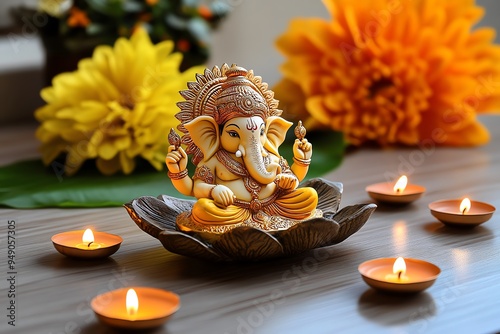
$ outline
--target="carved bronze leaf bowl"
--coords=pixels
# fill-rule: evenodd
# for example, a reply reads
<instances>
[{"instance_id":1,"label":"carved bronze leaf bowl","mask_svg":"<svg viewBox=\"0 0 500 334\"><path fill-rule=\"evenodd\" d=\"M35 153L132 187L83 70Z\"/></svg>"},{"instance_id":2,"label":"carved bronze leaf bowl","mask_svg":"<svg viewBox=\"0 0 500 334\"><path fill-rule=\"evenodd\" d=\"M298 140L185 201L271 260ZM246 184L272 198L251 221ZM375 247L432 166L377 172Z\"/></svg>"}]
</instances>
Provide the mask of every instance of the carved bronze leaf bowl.
<instances>
[{"instance_id":1,"label":"carved bronze leaf bowl","mask_svg":"<svg viewBox=\"0 0 500 334\"><path fill-rule=\"evenodd\" d=\"M186 232L179 230L176 224L176 217L183 212L190 211L195 201L180 199L165 195L161 195L157 197L145 196L135 199L124 205L130 216L141 229L159 240L167 250L173 253L206 260L217 261L254 261L294 255L316 248L333 245L343 241L356 232L363 226L377 206L373 204L359 204L345 207L338 211L341 199L343 184L318 178L305 181L302 186L311 187L317 190L319 200L317 208L323 212L323 216L309 219L284 230L265 231L257 228L246 226L237 227L221 234L208 235L194 232Z\"/></svg>"}]
</instances>

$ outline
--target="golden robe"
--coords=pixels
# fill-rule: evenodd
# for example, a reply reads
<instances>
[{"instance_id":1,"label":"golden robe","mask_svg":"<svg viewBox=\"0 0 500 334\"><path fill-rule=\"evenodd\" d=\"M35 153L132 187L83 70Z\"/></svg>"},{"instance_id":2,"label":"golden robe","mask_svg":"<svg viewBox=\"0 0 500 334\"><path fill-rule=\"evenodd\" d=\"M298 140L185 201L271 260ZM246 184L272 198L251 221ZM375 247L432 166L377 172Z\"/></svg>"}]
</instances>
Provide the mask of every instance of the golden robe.
<instances>
[{"instance_id":1,"label":"golden robe","mask_svg":"<svg viewBox=\"0 0 500 334\"><path fill-rule=\"evenodd\" d=\"M278 216L294 220L302 220L308 218L316 208L318 201L318 196L315 189L308 187L300 188L281 194L273 201L266 203L266 199L258 201L263 204L259 210L271 216ZM249 208L249 205L242 205L234 204L227 207L221 207L216 204L214 200L207 198L200 198L194 205L192 209L191 216L194 221L200 224L211 225L223 225L240 223L251 218L256 211Z\"/></svg>"}]
</instances>

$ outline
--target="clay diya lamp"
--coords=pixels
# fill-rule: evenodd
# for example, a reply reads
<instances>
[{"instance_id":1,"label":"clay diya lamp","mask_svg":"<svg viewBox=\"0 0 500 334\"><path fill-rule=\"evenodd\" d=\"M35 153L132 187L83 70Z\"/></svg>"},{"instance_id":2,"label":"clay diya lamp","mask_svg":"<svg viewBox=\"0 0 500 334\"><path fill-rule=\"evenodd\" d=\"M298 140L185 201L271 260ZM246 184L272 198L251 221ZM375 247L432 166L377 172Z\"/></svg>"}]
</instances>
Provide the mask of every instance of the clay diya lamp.
<instances>
[{"instance_id":1,"label":"clay diya lamp","mask_svg":"<svg viewBox=\"0 0 500 334\"><path fill-rule=\"evenodd\" d=\"M90 229L86 229L85 231L81 230L63 232L55 235L51 239L56 250L62 254L70 257L86 259L103 258L110 256L118 250L123 240L121 237L113 234L102 232L94 232Z\"/></svg>"},{"instance_id":2,"label":"clay diya lamp","mask_svg":"<svg viewBox=\"0 0 500 334\"><path fill-rule=\"evenodd\" d=\"M359 265L358 269L364 281L371 287L379 291L393 293L400 293L404 294L420 292L432 286L440 273L440 268L433 264L422 260L409 258L404 259L400 257L398 258L380 258L367 261Z\"/></svg>"},{"instance_id":3,"label":"clay diya lamp","mask_svg":"<svg viewBox=\"0 0 500 334\"><path fill-rule=\"evenodd\" d=\"M452 226L473 227L477 226L489 220L495 211L495 207L487 203L476 201L472 201L465 197L463 200L457 199L443 200L434 202L428 205L432 215L444 224Z\"/></svg>"},{"instance_id":4,"label":"clay diya lamp","mask_svg":"<svg viewBox=\"0 0 500 334\"><path fill-rule=\"evenodd\" d=\"M97 296L91 301L91 307L100 321L105 324L112 327L130 330L142 330L162 326L180 307L180 299L178 295L172 292L156 288L142 287L135 287L131 288L123 288L107 292Z\"/></svg>"},{"instance_id":5,"label":"clay diya lamp","mask_svg":"<svg viewBox=\"0 0 500 334\"><path fill-rule=\"evenodd\" d=\"M404 175L402 175L395 184L389 183L389 182L373 184L366 187L366 191L370 197L379 202L391 204L408 204L420 198L424 193L426 189L422 186L413 184L408 184L408 178Z\"/></svg>"}]
</instances>

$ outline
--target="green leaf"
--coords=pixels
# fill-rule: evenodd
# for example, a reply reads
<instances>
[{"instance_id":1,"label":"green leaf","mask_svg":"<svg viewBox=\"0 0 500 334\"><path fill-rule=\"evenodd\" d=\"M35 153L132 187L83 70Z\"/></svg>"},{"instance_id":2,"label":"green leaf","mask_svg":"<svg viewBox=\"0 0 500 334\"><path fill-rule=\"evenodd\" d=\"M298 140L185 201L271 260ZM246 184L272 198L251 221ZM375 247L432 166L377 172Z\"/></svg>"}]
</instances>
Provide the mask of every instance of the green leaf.
<instances>
[{"instance_id":1,"label":"green leaf","mask_svg":"<svg viewBox=\"0 0 500 334\"><path fill-rule=\"evenodd\" d=\"M90 23L86 28L86 30L87 34L92 35L97 35L102 33L106 30L106 26L102 24L98 23Z\"/></svg>"},{"instance_id":2,"label":"green leaf","mask_svg":"<svg viewBox=\"0 0 500 334\"><path fill-rule=\"evenodd\" d=\"M124 15L124 10L123 1L119 0L87 0L87 4L94 10L99 13L113 17L120 17Z\"/></svg>"},{"instance_id":3,"label":"green leaf","mask_svg":"<svg viewBox=\"0 0 500 334\"><path fill-rule=\"evenodd\" d=\"M165 18L165 22L167 25L179 30L183 30L187 28L189 21L189 20L183 18L177 15L170 13Z\"/></svg>"},{"instance_id":4,"label":"green leaf","mask_svg":"<svg viewBox=\"0 0 500 334\"><path fill-rule=\"evenodd\" d=\"M186 198L173 187L165 171L161 172L154 170L149 166L140 166L130 175L121 175L105 176L99 173L92 162L84 165L77 175L69 177L63 173L62 165L55 162L49 167L45 167L39 159L19 162L0 168L0 205L18 208L65 207L99 207L120 206L133 199L142 196L157 196L161 194L165 194L181 198ZM313 157L307 178L319 177L338 166L342 160L345 147L341 133L329 132L317 132L306 135L308 139L313 145ZM291 134L280 148L280 153L292 164L293 130Z\"/></svg>"},{"instance_id":5,"label":"green leaf","mask_svg":"<svg viewBox=\"0 0 500 334\"><path fill-rule=\"evenodd\" d=\"M347 146L343 138L343 134L339 132L329 131L312 131L307 133L306 137L313 147L313 153L309 170L306 179L320 177L339 166L341 164L345 150ZM290 165L293 163L293 154L292 149L295 138L292 128L287 132L287 138L283 144L279 149L280 153L288 161Z\"/></svg>"},{"instance_id":6,"label":"green leaf","mask_svg":"<svg viewBox=\"0 0 500 334\"><path fill-rule=\"evenodd\" d=\"M146 5L141 1L129 0L125 0L123 3L123 7L125 12L130 13L138 13L145 9L146 7Z\"/></svg>"},{"instance_id":7,"label":"green leaf","mask_svg":"<svg viewBox=\"0 0 500 334\"><path fill-rule=\"evenodd\" d=\"M60 165L54 164L47 169L40 160L31 160L16 163L0 168L0 205L18 208L63 207L97 207L120 206L136 197L147 195L156 196L162 194L170 194L178 197L185 198L176 191L165 172L152 171L151 169L141 170L131 175L123 175L105 176L99 173L95 168L88 170L81 170L77 175L69 177L61 173Z\"/></svg>"},{"instance_id":8,"label":"green leaf","mask_svg":"<svg viewBox=\"0 0 500 334\"><path fill-rule=\"evenodd\" d=\"M209 44L210 40L210 28L206 21L203 20L199 18L194 18L188 21L188 23L187 28L189 31L196 39L197 40L201 42L205 45Z\"/></svg>"}]
</instances>

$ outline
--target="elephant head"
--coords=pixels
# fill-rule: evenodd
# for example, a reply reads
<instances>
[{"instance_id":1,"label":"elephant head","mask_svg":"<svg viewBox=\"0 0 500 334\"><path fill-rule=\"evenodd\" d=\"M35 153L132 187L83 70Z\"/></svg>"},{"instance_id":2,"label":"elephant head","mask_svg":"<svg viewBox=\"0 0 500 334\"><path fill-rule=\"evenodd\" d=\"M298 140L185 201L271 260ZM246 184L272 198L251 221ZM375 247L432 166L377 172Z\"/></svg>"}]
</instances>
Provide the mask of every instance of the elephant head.
<instances>
[{"instance_id":1,"label":"elephant head","mask_svg":"<svg viewBox=\"0 0 500 334\"><path fill-rule=\"evenodd\" d=\"M264 158L270 153L279 156L278 148L284 140L287 130L293 124L278 116L274 116L268 117L265 122L260 116L238 117L232 118L220 125L211 117L207 116L200 116L185 124L186 129L188 130L194 143L200 148L203 153L205 161L209 160L218 150L223 149L230 153L236 161L241 159L244 165L253 179L262 184L268 184L274 181L276 175L280 173L281 169L277 163L264 164Z\"/></svg>"}]
</instances>

